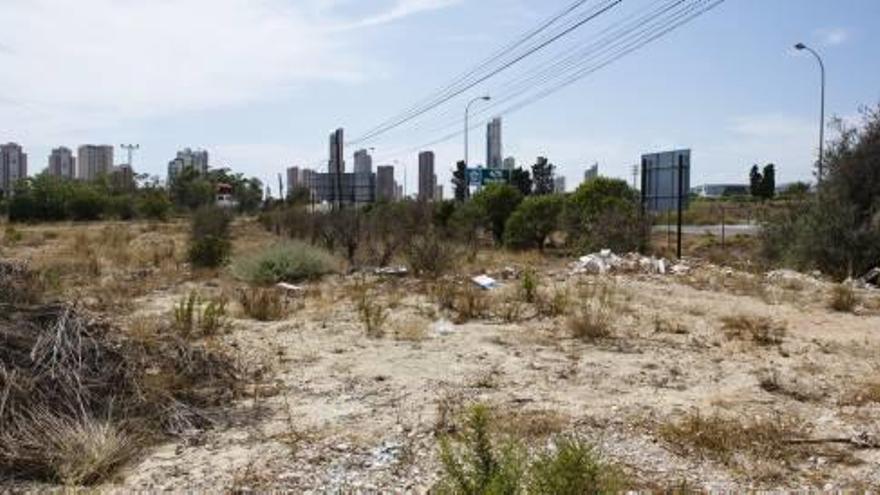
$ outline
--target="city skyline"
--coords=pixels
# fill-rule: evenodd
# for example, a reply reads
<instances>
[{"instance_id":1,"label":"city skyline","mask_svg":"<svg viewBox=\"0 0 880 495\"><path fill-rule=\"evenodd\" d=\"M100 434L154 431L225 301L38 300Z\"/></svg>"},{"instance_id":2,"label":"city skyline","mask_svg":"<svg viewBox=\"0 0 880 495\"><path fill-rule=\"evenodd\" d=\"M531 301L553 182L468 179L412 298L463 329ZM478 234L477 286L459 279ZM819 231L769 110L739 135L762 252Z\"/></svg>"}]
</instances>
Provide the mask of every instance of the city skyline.
<instances>
[{"instance_id":1,"label":"city skyline","mask_svg":"<svg viewBox=\"0 0 880 495\"><path fill-rule=\"evenodd\" d=\"M0 140L20 143L31 156L47 156L62 143L139 142L143 146L133 166L140 172L164 176L168 156L189 145L211 150L217 162L269 182L291 163L318 169L326 159L321 140L327 129L344 126L356 135L412 102L559 8L564 2L533 3L514 1L421 1L377 2L357 8L308 2L296 6L280 0L253 7L225 0L211 3L189 0L156 13L147 2L108 3L91 0L54 6L13 0L0 6L9 28L0 39L0 58L11 71L0 84ZM818 75L814 61L791 47L800 40L822 52L829 69L828 115L854 121L859 106L880 100L880 70L871 62L878 35L869 27L880 12L877 2L852 0L804 9L794 0L774 2L730 1L677 32L528 109L505 117L505 153L527 168L537 155L548 156L570 183L578 183L587 164L599 162L605 175L627 179L640 154L682 147L694 149L694 182L742 181L751 163L777 163L781 181L809 180L817 141ZM416 190L417 153L389 154L420 142L396 137L375 141L375 162L408 168L408 191ZM41 35L54 25L89 16L101 29L72 41L76 46L64 51ZM191 48L198 59L174 56L175 48L183 44L177 35L157 36L163 24L183 21L199 35ZM461 157L460 144L455 140L434 146L439 184L448 184L451 167ZM260 64L244 81L223 70L208 82L202 78L218 65L236 67L252 59ZM117 19L140 15L145 21L129 36L115 36L126 26ZM225 30L228 40L251 39L234 53L221 49L230 43L211 33ZM145 70L156 57L146 48L158 44L165 70ZM498 25L475 31L476 20L494 13ZM144 56L143 64L118 65L126 52ZM419 46L401 47L398 41L419 32ZM296 50L279 47L281 39L303 41ZM631 75L665 70L663 80ZM269 6L286 14L275 25ZM327 42L332 32L346 52ZM105 46L101 54L80 47ZM301 118L285 117L294 107ZM282 68L286 65L299 67L294 74ZM665 120L675 115L674 131ZM83 73L70 67L93 67ZM45 60L38 69L30 60ZM31 163L30 175L41 171Z\"/></svg>"}]
</instances>

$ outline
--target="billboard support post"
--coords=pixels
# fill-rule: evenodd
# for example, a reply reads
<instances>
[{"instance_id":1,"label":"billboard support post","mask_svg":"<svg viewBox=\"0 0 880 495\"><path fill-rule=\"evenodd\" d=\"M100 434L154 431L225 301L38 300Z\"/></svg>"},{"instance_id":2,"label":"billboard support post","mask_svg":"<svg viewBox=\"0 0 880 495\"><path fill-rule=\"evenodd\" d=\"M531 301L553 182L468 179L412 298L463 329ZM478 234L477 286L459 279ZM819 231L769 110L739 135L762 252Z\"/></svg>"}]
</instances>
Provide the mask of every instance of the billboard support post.
<instances>
[{"instance_id":1,"label":"billboard support post","mask_svg":"<svg viewBox=\"0 0 880 495\"><path fill-rule=\"evenodd\" d=\"M683 182L684 184L683 175L683 156L678 156L678 184L677 191L678 189L677 214L677 257L680 261L682 257L682 221L683 199Z\"/></svg>"}]
</instances>

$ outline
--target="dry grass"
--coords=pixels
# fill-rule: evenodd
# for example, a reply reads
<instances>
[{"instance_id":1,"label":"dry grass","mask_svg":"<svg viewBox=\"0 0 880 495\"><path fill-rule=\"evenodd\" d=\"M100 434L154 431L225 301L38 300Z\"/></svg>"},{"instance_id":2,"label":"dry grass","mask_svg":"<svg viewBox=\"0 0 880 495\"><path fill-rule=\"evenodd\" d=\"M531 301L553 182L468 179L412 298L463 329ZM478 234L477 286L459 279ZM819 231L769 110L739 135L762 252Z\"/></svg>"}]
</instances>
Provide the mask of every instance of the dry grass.
<instances>
[{"instance_id":1,"label":"dry grass","mask_svg":"<svg viewBox=\"0 0 880 495\"><path fill-rule=\"evenodd\" d=\"M496 427L502 433L529 440L540 440L566 432L571 421L570 417L560 412L546 409L528 410L511 410L500 410L496 414Z\"/></svg>"},{"instance_id":2,"label":"dry grass","mask_svg":"<svg viewBox=\"0 0 880 495\"><path fill-rule=\"evenodd\" d=\"M73 418L42 411L34 414L25 421L21 421L22 427L0 434L0 444L5 452L0 455L0 465L8 463L22 474L54 481L70 486L76 486L93 484L109 477L115 469L129 460L144 446L144 440L125 432L113 423L86 418Z\"/></svg>"},{"instance_id":3,"label":"dry grass","mask_svg":"<svg viewBox=\"0 0 880 495\"><path fill-rule=\"evenodd\" d=\"M846 392L841 402L845 405L860 406L871 404L880 404L880 379L873 379L875 380L866 381L854 386Z\"/></svg>"},{"instance_id":4,"label":"dry grass","mask_svg":"<svg viewBox=\"0 0 880 495\"><path fill-rule=\"evenodd\" d=\"M655 333L664 333L669 334L684 335L689 333L688 328L680 322L672 322L655 314L653 324Z\"/></svg>"},{"instance_id":5,"label":"dry grass","mask_svg":"<svg viewBox=\"0 0 880 495\"><path fill-rule=\"evenodd\" d=\"M741 340L750 341L760 346L768 346L781 344L786 333L786 325L782 322L776 322L767 317L748 315L736 315L721 318L724 331L728 339L733 340Z\"/></svg>"},{"instance_id":6,"label":"dry grass","mask_svg":"<svg viewBox=\"0 0 880 495\"><path fill-rule=\"evenodd\" d=\"M675 451L683 455L695 455L714 459L728 465L736 464L738 456L746 455L755 459L783 462L790 461L802 452L791 440L805 438L808 431L800 419L780 416L745 419L723 416L719 414L704 415L696 410L679 419L662 423L658 429L658 434Z\"/></svg>"},{"instance_id":7,"label":"dry grass","mask_svg":"<svg viewBox=\"0 0 880 495\"><path fill-rule=\"evenodd\" d=\"M413 342L419 342L427 339L430 324L426 319L416 316L396 318L391 322L393 336L395 340Z\"/></svg>"},{"instance_id":8,"label":"dry grass","mask_svg":"<svg viewBox=\"0 0 880 495\"><path fill-rule=\"evenodd\" d=\"M573 338L591 342L611 337L613 333L613 315L621 311L616 300L617 294L616 287L610 283L603 281L597 284L587 285L580 287L578 298L584 303L571 314L567 321L568 329Z\"/></svg>"},{"instance_id":9,"label":"dry grass","mask_svg":"<svg viewBox=\"0 0 880 495\"><path fill-rule=\"evenodd\" d=\"M288 301L280 291L274 288L264 288L255 287L247 289L238 290L238 300L242 307L245 315L255 320L265 322L282 320L287 317L289 309Z\"/></svg>"},{"instance_id":10,"label":"dry grass","mask_svg":"<svg viewBox=\"0 0 880 495\"><path fill-rule=\"evenodd\" d=\"M364 327L366 335L371 338L382 338L385 334L385 325L388 319L389 314L385 306L379 300L377 295L364 287L357 299L357 309L360 320Z\"/></svg>"},{"instance_id":11,"label":"dry grass","mask_svg":"<svg viewBox=\"0 0 880 495\"><path fill-rule=\"evenodd\" d=\"M859 299L855 291L851 286L844 284L838 284L833 287L828 303L828 307L833 310L839 312L853 312L856 307L859 303Z\"/></svg>"}]
</instances>

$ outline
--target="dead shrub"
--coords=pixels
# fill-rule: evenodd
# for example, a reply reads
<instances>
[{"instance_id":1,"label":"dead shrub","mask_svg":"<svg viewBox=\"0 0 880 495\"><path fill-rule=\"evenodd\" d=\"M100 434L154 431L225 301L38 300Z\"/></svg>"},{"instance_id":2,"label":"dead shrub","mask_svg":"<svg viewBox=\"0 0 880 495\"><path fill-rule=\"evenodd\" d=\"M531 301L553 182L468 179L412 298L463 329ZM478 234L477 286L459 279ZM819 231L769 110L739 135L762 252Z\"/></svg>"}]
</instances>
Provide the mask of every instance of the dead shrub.
<instances>
[{"instance_id":1,"label":"dead shrub","mask_svg":"<svg viewBox=\"0 0 880 495\"><path fill-rule=\"evenodd\" d=\"M386 308L382 305L377 296L365 287L358 289L357 302L357 306L358 314L363 325L367 336L371 338L380 338L384 336L385 332L384 326L388 318L388 313Z\"/></svg>"},{"instance_id":2,"label":"dead shrub","mask_svg":"<svg viewBox=\"0 0 880 495\"><path fill-rule=\"evenodd\" d=\"M173 435L212 425L209 409L230 400L239 377L232 360L221 348L190 345L173 333L159 331L129 334L76 307L63 304L24 307L0 304L0 381L0 474L76 484L101 482L117 466L129 458L143 444L167 434ZM123 425L136 425L144 435L132 435Z\"/></svg>"},{"instance_id":3,"label":"dead shrub","mask_svg":"<svg viewBox=\"0 0 880 495\"><path fill-rule=\"evenodd\" d=\"M393 335L395 339L400 341L419 342L428 339L428 331L429 323L424 319L417 317L408 317L394 320L393 325Z\"/></svg>"},{"instance_id":4,"label":"dead shrub","mask_svg":"<svg viewBox=\"0 0 880 495\"><path fill-rule=\"evenodd\" d=\"M281 292L273 288L263 288L255 287L238 291L238 298L245 314L249 317L261 322L278 321L284 319L288 314L289 306L287 301Z\"/></svg>"},{"instance_id":5,"label":"dead shrub","mask_svg":"<svg viewBox=\"0 0 880 495\"><path fill-rule=\"evenodd\" d=\"M4 303L11 304L29 304L36 303L40 298L42 291L42 285L41 280L37 273L33 272L26 263L11 261L0 260L0 304Z\"/></svg>"},{"instance_id":6,"label":"dead shrub","mask_svg":"<svg viewBox=\"0 0 880 495\"><path fill-rule=\"evenodd\" d=\"M828 305L830 309L839 312L852 312L859 303L859 299L855 291L850 285L844 284L838 284L833 287Z\"/></svg>"},{"instance_id":7,"label":"dead shrub","mask_svg":"<svg viewBox=\"0 0 880 495\"><path fill-rule=\"evenodd\" d=\"M571 304L571 298L569 288L562 286L557 286L550 290L541 292L537 295L535 304L538 312L541 316L552 318L560 316L567 313Z\"/></svg>"},{"instance_id":8,"label":"dead shrub","mask_svg":"<svg viewBox=\"0 0 880 495\"><path fill-rule=\"evenodd\" d=\"M734 316L728 316L721 319L724 331L728 339L733 340L745 340L750 341L760 346L768 346L781 344L786 333L786 328L784 323L775 322L769 318L756 316L744 315L738 315Z\"/></svg>"},{"instance_id":9,"label":"dead shrub","mask_svg":"<svg viewBox=\"0 0 880 495\"><path fill-rule=\"evenodd\" d=\"M668 443L678 454L703 456L715 459L727 465L734 464L738 455L746 455L756 459L781 462L791 460L800 453L800 449L790 441L805 438L808 432L802 420L777 415L772 417L761 417L748 420L722 416L717 413L706 416L696 410L681 418L661 424L658 431L660 437Z\"/></svg>"},{"instance_id":10,"label":"dead shrub","mask_svg":"<svg viewBox=\"0 0 880 495\"><path fill-rule=\"evenodd\" d=\"M611 317L608 309L594 302L588 302L568 318L567 326L573 338L588 342L592 342L610 337L612 335L611 322Z\"/></svg>"},{"instance_id":11,"label":"dead shrub","mask_svg":"<svg viewBox=\"0 0 880 495\"><path fill-rule=\"evenodd\" d=\"M654 333L661 333L682 335L690 333L689 332L686 326L679 322L673 323L657 315L654 318Z\"/></svg>"}]
</instances>

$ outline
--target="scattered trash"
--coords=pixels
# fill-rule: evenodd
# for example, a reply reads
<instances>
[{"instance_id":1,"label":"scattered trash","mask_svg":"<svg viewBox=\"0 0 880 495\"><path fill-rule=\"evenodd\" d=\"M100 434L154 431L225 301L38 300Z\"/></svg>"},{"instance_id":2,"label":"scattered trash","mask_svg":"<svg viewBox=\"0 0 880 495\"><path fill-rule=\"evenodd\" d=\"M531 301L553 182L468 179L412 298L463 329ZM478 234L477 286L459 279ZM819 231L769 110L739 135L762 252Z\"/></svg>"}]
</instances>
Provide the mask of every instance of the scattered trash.
<instances>
[{"instance_id":1,"label":"scattered trash","mask_svg":"<svg viewBox=\"0 0 880 495\"><path fill-rule=\"evenodd\" d=\"M611 272L636 272L656 274L667 274L667 263L666 259L645 256L635 253L629 253L622 257L618 256L607 248L597 253L588 254L572 264L570 273L577 274L581 273L598 274L605 274ZM686 272L687 268L682 266L677 273Z\"/></svg>"},{"instance_id":2,"label":"scattered trash","mask_svg":"<svg viewBox=\"0 0 880 495\"><path fill-rule=\"evenodd\" d=\"M485 290L489 290L494 289L498 287L498 282L493 278L486 275L479 275L471 279L476 285Z\"/></svg>"},{"instance_id":3,"label":"scattered trash","mask_svg":"<svg viewBox=\"0 0 880 495\"><path fill-rule=\"evenodd\" d=\"M880 267L875 267L869 271L859 279L859 281L870 286L874 288L880 288Z\"/></svg>"},{"instance_id":4,"label":"scattered trash","mask_svg":"<svg viewBox=\"0 0 880 495\"><path fill-rule=\"evenodd\" d=\"M455 332L455 325L451 322L447 320L439 320L432 323L431 330L435 333L439 335L447 335L451 334Z\"/></svg>"},{"instance_id":5,"label":"scattered trash","mask_svg":"<svg viewBox=\"0 0 880 495\"><path fill-rule=\"evenodd\" d=\"M284 291L289 295L299 294L305 291L303 287L283 282L280 282L275 286Z\"/></svg>"},{"instance_id":6,"label":"scattered trash","mask_svg":"<svg viewBox=\"0 0 880 495\"><path fill-rule=\"evenodd\" d=\"M403 277L408 275L408 271L407 267L403 266L398 266L396 267L386 267L376 268L374 271L375 275L386 276Z\"/></svg>"}]
</instances>

